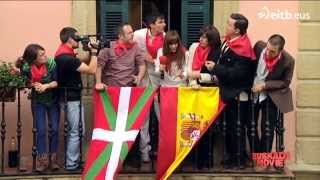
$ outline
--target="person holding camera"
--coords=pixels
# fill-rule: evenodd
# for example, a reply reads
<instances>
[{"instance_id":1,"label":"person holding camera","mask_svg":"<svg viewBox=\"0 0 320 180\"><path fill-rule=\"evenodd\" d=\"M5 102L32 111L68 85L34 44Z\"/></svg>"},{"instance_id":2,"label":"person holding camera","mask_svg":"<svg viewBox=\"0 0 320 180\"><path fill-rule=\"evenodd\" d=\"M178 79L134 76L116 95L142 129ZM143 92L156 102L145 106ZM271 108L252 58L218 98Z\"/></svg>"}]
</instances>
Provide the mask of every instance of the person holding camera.
<instances>
[{"instance_id":1,"label":"person holding camera","mask_svg":"<svg viewBox=\"0 0 320 180\"><path fill-rule=\"evenodd\" d=\"M146 66L144 60L144 56L143 52L133 40L133 29L131 25L127 23L124 23L118 26L117 32L118 38L116 41L111 42L110 48L105 48L100 51L98 58L98 65L96 75L96 84L95 86L97 90L103 90L107 86L111 86L130 87L137 86L143 78L145 74L146 70Z\"/></svg>"},{"instance_id":2,"label":"person holding camera","mask_svg":"<svg viewBox=\"0 0 320 180\"><path fill-rule=\"evenodd\" d=\"M81 77L81 73L89 74L93 74L96 72L97 64L97 50L93 48L89 45L91 55L89 64L84 63L85 59L81 59L77 58L74 49L77 49L79 46L79 35L76 29L71 27L64 27L60 32L60 39L62 44L58 48L55 55L55 60L57 64L58 70L58 83L60 99L60 103L66 103L63 105L66 115L69 128L67 139L66 154L66 170L75 170L79 168L80 158L80 144L79 125L80 117L84 117L82 113L80 114L82 106L80 103L81 95L82 84ZM81 118L81 119L83 123L83 119Z\"/></svg>"}]
</instances>

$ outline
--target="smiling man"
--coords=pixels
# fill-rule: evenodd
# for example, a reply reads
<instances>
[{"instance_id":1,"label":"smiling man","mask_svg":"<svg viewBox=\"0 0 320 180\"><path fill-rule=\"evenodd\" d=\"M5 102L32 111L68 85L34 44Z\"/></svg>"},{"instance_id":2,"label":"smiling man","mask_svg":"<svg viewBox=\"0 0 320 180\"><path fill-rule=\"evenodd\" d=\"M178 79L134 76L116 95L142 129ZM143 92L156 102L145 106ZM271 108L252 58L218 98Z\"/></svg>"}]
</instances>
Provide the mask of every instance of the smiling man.
<instances>
[{"instance_id":1,"label":"smiling man","mask_svg":"<svg viewBox=\"0 0 320 180\"><path fill-rule=\"evenodd\" d=\"M146 22L147 28L139 29L134 32L134 39L137 43L140 48L146 53L144 53L147 69L147 74L141 82L140 86L147 86L151 85L154 87L158 87L160 84L160 74L158 69L160 65L156 60L157 52L159 49L163 47L165 32L164 32L166 25L164 15L155 13L150 15L146 17ZM141 160L144 162L150 162L149 153L151 147L149 144L150 140L149 129L149 116L147 116L145 123L141 130L140 135L140 142ZM154 100L154 109L156 113L157 119L159 119L159 104L158 100Z\"/></svg>"},{"instance_id":2,"label":"smiling man","mask_svg":"<svg viewBox=\"0 0 320 180\"><path fill-rule=\"evenodd\" d=\"M101 90L106 86L110 86L131 87L138 85L144 76L146 69L144 60L144 56L143 52L133 40L133 29L131 25L127 23L123 23L118 28L118 40L111 42L110 48L105 48L99 53L98 60L98 66L96 74L96 89Z\"/></svg>"}]
</instances>

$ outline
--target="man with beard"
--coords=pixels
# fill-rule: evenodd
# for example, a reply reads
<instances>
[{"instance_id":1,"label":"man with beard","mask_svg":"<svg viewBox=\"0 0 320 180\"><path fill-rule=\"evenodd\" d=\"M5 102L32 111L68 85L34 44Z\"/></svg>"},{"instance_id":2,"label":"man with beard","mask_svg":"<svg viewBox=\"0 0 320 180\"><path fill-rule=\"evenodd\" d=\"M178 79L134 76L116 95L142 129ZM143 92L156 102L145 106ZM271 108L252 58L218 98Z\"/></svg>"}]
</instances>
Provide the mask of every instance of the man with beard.
<instances>
[{"instance_id":1,"label":"man with beard","mask_svg":"<svg viewBox=\"0 0 320 180\"><path fill-rule=\"evenodd\" d=\"M102 49L99 54L98 59L98 66L96 74L96 89L101 90L108 86L131 87L135 86L140 83L140 82L144 76L146 70L143 52L133 40L133 30L131 25L127 23L123 23L118 28L118 40L111 42L111 47Z\"/></svg>"},{"instance_id":2,"label":"man with beard","mask_svg":"<svg viewBox=\"0 0 320 180\"><path fill-rule=\"evenodd\" d=\"M78 34L77 30L71 27L64 27L60 32L60 36L61 44L56 52L55 56L55 60L57 64L58 76L58 87L64 87L59 89L60 98L60 102L66 104L63 104L67 119L69 131L68 131L66 151L66 169L71 171L75 170L79 168L80 158L80 138L79 129L80 115L83 119L83 114L80 114L82 105L80 104L82 84L81 77L81 73L89 74L93 74L96 72L97 64L97 50L90 47L91 51L90 63L88 65L78 58L76 56L74 49L77 49L79 46L78 38Z\"/></svg>"}]
</instances>

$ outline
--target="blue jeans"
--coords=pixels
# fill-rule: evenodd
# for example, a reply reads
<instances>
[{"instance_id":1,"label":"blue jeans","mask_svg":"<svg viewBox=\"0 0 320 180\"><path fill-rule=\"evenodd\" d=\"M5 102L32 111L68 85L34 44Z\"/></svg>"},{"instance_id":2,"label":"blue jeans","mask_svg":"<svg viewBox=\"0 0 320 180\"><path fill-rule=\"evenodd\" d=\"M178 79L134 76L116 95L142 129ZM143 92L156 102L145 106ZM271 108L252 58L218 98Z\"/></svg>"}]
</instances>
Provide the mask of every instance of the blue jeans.
<instances>
[{"instance_id":1,"label":"blue jeans","mask_svg":"<svg viewBox=\"0 0 320 180\"><path fill-rule=\"evenodd\" d=\"M66 156L66 169L74 169L78 168L80 160L80 139L79 132L80 112L80 101L68 101L66 105L66 107L62 102L61 106L64 110L65 111L68 124L68 129L69 129L67 137ZM84 122L84 118L83 107L81 106L82 113L81 114L83 134L84 134L84 128L85 130Z\"/></svg>"},{"instance_id":2,"label":"blue jeans","mask_svg":"<svg viewBox=\"0 0 320 180\"><path fill-rule=\"evenodd\" d=\"M32 105L32 109L35 123L36 123L37 134L36 137L37 153L40 154L48 153L47 148L47 118L49 118L48 120L51 120L51 124L52 136L49 148L50 153L56 153L58 148L58 139L60 115L60 108L58 103L54 103L50 105L46 105L38 103L36 103Z\"/></svg>"}]
</instances>

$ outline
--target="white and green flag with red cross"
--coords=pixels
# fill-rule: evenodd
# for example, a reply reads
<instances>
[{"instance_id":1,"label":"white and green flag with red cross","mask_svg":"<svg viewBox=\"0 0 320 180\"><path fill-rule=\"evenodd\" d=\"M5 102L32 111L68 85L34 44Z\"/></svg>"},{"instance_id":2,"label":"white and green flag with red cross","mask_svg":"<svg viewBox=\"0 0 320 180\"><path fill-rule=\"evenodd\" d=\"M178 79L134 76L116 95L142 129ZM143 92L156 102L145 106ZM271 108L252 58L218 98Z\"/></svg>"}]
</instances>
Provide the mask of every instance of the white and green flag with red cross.
<instances>
[{"instance_id":1,"label":"white and green flag with red cross","mask_svg":"<svg viewBox=\"0 0 320 180\"><path fill-rule=\"evenodd\" d=\"M94 123L92 139L87 156L83 173L82 179L89 180L109 180L114 179L137 136L142 125L143 125L145 118L148 113L155 94L155 89L151 87L109 87L102 91L94 91L93 97L94 117Z\"/></svg>"}]
</instances>

